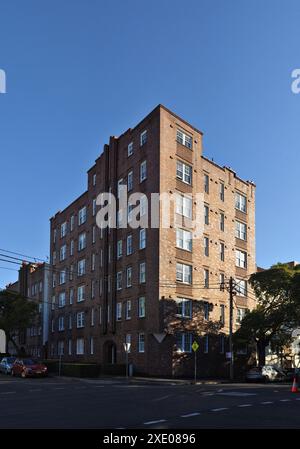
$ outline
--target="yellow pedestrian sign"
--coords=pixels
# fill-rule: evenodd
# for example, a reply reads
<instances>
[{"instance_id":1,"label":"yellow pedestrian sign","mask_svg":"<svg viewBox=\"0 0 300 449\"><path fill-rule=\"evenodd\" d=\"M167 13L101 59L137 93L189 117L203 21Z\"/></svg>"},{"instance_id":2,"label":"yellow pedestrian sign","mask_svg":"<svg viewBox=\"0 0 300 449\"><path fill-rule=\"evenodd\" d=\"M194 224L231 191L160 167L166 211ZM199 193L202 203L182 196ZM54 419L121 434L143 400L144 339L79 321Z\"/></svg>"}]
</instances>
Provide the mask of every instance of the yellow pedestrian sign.
<instances>
[{"instance_id":1,"label":"yellow pedestrian sign","mask_svg":"<svg viewBox=\"0 0 300 449\"><path fill-rule=\"evenodd\" d=\"M195 353L198 349L199 347L199 345L195 340L192 345L192 348Z\"/></svg>"}]
</instances>

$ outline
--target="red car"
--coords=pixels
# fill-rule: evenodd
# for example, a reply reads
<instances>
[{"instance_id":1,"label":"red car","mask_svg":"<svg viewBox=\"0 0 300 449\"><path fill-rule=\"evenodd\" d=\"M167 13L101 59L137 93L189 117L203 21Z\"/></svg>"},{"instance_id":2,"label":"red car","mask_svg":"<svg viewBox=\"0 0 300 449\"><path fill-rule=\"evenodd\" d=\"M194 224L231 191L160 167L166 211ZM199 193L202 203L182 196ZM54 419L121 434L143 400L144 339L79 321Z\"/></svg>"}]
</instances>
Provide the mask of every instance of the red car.
<instances>
[{"instance_id":1,"label":"red car","mask_svg":"<svg viewBox=\"0 0 300 449\"><path fill-rule=\"evenodd\" d=\"M47 376L48 372L47 367L43 364L35 360L29 359L16 359L12 366L11 373L12 377L18 375L24 378L28 377L41 376Z\"/></svg>"}]
</instances>

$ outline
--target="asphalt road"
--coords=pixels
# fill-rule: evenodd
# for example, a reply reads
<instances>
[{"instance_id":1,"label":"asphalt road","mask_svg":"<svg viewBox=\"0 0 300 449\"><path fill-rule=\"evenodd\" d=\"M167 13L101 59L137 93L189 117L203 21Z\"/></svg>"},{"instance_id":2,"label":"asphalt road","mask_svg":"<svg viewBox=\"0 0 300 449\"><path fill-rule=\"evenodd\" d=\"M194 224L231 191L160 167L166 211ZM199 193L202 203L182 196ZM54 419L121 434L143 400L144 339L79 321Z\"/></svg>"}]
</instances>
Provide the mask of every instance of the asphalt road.
<instances>
[{"instance_id":1,"label":"asphalt road","mask_svg":"<svg viewBox=\"0 0 300 449\"><path fill-rule=\"evenodd\" d=\"M228 428L300 428L300 394L290 393L290 386L274 384L262 385L254 384L194 385L150 384L139 383L128 384L121 380L78 380L53 378L39 379L29 379L11 378L0 374L0 429L20 429L29 428L88 429L95 428L102 429L133 428L153 429Z\"/></svg>"}]
</instances>

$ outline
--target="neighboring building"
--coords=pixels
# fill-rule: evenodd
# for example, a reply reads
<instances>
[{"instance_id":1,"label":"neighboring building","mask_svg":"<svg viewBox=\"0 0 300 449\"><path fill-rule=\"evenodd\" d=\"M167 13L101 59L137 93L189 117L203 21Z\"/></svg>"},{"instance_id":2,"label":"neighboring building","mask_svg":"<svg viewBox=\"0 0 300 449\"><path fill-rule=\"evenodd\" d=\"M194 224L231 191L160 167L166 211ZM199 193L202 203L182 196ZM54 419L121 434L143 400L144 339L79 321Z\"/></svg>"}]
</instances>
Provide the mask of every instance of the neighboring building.
<instances>
[{"instance_id":1,"label":"neighboring building","mask_svg":"<svg viewBox=\"0 0 300 449\"><path fill-rule=\"evenodd\" d=\"M197 355L200 375L223 375L225 370L229 319L228 293L222 287L232 275L239 283L239 294L235 297L234 328L238 326L247 308L252 308L254 303L248 296L247 278L256 271L255 248L255 184L241 180L231 168L222 167L202 156L202 133L160 104L133 129L129 129L119 137L111 137L103 152L88 172L88 190L67 207L51 218L51 232L50 255L53 271L49 333L49 354L53 359L61 355L65 361L97 362L105 365L125 363L124 342L131 342L129 358L136 372L152 375L192 375L194 360L191 346L196 339L200 346ZM201 193L205 209L201 211L205 235L193 240L188 228L175 229L174 222L166 229L162 227L143 229L120 228L101 231L96 224L96 197L103 192L113 192L117 197L118 187L123 184L127 185L128 194L141 191L150 199L150 193L163 193L183 195ZM196 201L179 198L176 204L177 219L181 214L195 218ZM212 323L221 324L221 329L214 331ZM148 206L149 215L155 214ZM141 214L147 213L144 205Z\"/></svg>"},{"instance_id":2,"label":"neighboring building","mask_svg":"<svg viewBox=\"0 0 300 449\"><path fill-rule=\"evenodd\" d=\"M13 284L9 284L6 288L11 291L17 292L24 296L26 300L38 303L38 313L36 318L31 327L24 330L18 330L16 342L22 352L33 357L42 358L47 357L48 334L49 326L49 303L50 291L49 293L51 274L49 264L43 263L23 263L19 271L19 280ZM15 354L17 349L10 343L8 349L11 354Z\"/></svg>"}]
</instances>

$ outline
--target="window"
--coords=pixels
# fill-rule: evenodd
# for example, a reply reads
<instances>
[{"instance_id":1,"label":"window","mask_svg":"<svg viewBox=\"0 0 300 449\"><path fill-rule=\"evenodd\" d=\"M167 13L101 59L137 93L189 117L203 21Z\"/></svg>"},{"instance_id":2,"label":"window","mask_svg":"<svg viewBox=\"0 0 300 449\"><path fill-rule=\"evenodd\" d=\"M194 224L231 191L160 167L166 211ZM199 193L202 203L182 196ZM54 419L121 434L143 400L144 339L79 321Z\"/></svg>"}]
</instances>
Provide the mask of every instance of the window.
<instances>
[{"instance_id":1,"label":"window","mask_svg":"<svg viewBox=\"0 0 300 449\"><path fill-rule=\"evenodd\" d=\"M204 318L206 321L209 320L210 304L207 302L205 302L204 305Z\"/></svg>"},{"instance_id":2,"label":"window","mask_svg":"<svg viewBox=\"0 0 300 449\"><path fill-rule=\"evenodd\" d=\"M244 308L237 308L237 314L236 321L239 325L240 324L245 316L246 312L246 309Z\"/></svg>"},{"instance_id":3,"label":"window","mask_svg":"<svg viewBox=\"0 0 300 449\"><path fill-rule=\"evenodd\" d=\"M94 318L95 314L94 309L93 307L91 310L91 326L94 326Z\"/></svg>"},{"instance_id":4,"label":"window","mask_svg":"<svg viewBox=\"0 0 300 449\"><path fill-rule=\"evenodd\" d=\"M238 221L236 221L236 225L235 234L236 238L246 241L247 233L247 228L246 224Z\"/></svg>"},{"instance_id":5,"label":"window","mask_svg":"<svg viewBox=\"0 0 300 449\"><path fill-rule=\"evenodd\" d=\"M122 256L123 244L122 240L118 240L117 245L117 259L120 259Z\"/></svg>"},{"instance_id":6,"label":"window","mask_svg":"<svg viewBox=\"0 0 300 449\"><path fill-rule=\"evenodd\" d=\"M60 248L60 261L62 261L66 259L67 247L68 246L64 245Z\"/></svg>"},{"instance_id":7,"label":"window","mask_svg":"<svg viewBox=\"0 0 300 449\"><path fill-rule=\"evenodd\" d=\"M133 250L132 241L132 235L128 235L127 238L126 252L127 256L132 254Z\"/></svg>"},{"instance_id":8,"label":"window","mask_svg":"<svg viewBox=\"0 0 300 449\"><path fill-rule=\"evenodd\" d=\"M140 165L140 183L144 181L145 179L146 181L147 175L147 161L143 161Z\"/></svg>"},{"instance_id":9,"label":"window","mask_svg":"<svg viewBox=\"0 0 300 449\"><path fill-rule=\"evenodd\" d=\"M70 219L70 231L73 231L74 229L75 218L73 214Z\"/></svg>"},{"instance_id":10,"label":"window","mask_svg":"<svg viewBox=\"0 0 300 449\"><path fill-rule=\"evenodd\" d=\"M85 300L85 285L82 285L77 288L77 302L80 302Z\"/></svg>"},{"instance_id":11,"label":"window","mask_svg":"<svg viewBox=\"0 0 300 449\"><path fill-rule=\"evenodd\" d=\"M138 317L140 318L144 318L146 314L145 307L145 297L143 296L138 298Z\"/></svg>"},{"instance_id":12,"label":"window","mask_svg":"<svg viewBox=\"0 0 300 449\"><path fill-rule=\"evenodd\" d=\"M96 184L96 173L94 173L92 177L92 183L94 187Z\"/></svg>"},{"instance_id":13,"label":"window","mask_svg":"<svg viewBox=\"0 0 300 449\"><path fill-rule=\"evenodd\" d=\"M176 246L181 249L187 250L188 251L192 251L192 233L183 229L176 229Z\"/></svg>"},{"instance_id":14,"label":"window","mask_svg":"<svg viewBox=\"0 0 300 449\"><path fill-rule=\"evenodd\" d=\"M95 280L92 280L91 283L91 299L94 299L95 297Z\"/></svg>"},{"instance_id":15,"label":"window","mask_svg":"<svg viewBox=\"0 0 300 449\"><path fill-rule=\"evenodd\" d=\"M59 316L58 321L58 330L60 331L64 331L64 316Z\"/></svg>"},{"instance_id":16,"label":"window","mask_svg":"<svg viewBox=\"0 0 300 449\"><path fill-rule=\"evenodd\" d=\"M176 300L176 315L177 315L183 318L192 318L192 301L188 299L180 298Z\"/></svg>"},{"instance_id":17,"label":"window","mask_svg":"<svg viewBox=\"0 0 300 449\"><path fill-rule=\"evenodd\" d=\"M86 222L86 206L85 206L79 210L78 219L78 225L80 225Z\"/></svg>"},{"instance_id":18,"label":"window","mask_svg":"<svg viewBox=\"0 0 300 449\"><path fill-rule=\"evenodd\" d=\"M204 223L207 225L209 225L209 207L208 205L204 205Z\"/></svg>"},{"instance_id":19,"label":"window","mask_svg":"<svg viewBox=\"0 0 300 449\"><path fill-rule=\"evenodd\" d=\"M64 355L64 341L58 341L58 355L60 356Z\"/></svg>"},{"instance_id":20,"label":"window","mask_svg":"<svg viewBox=\"0 0 300 449\"><path fill-rule=\"evenodd\" d=\"M178 160L177 159L176 173L176 177L179 179L183 182L190 185L192 184L192 167Z\"/></svg>"},{"instance_id":21,"label":"window","mask_svg":"<svg viewBox=\"0 0 300 449\"><path fill-rule=\"evenodd\" d=\"M78 338L76 341L76 354L79 355L84 355L84 339L82 338Z\"/></svg>"},{"instance_id":22,"label":"window","mask_svg":"<svg viewBox=\"0 0 300 449\"><path fill-rule=\"evenodd\" d=\"M127 267L126 274L126 287L128 288L132 286L132 267Z\"/></svg>"},{"instance_id":23,"label":"window","mask_svg":"<svg viewBox=\"0 0 300 449\"><path fill-rule=\"evenodd\" d=\"M73 303L74 296L74 292L73 287L71 290L70 288L69 295L69 304L72 305Z\"/></svg>"},{"instance_id":24,"label":"window","mask_svg":"<svg viewBox=\"0 0 300 449\"><path fill-rule=\"evenodd\" d=\"M127 151L127 156L130 157L133 153L133 142L131 142L128 144Z\"/></svg>"},{"instance_id":25,"label":"window","mask_svg":"<svg viewBox=\"0 0 300 449\"><path fill-rule=\"evenodd\" d=\"M55 328L54 320L52 318L51 323L51 332L54 332Z\"/></svg>"},{"instance_id":26,"label":"window","mask_svg":"<svg viewBox=\"0 0 300 449\"><path fill-rule=\"evenodd\" d=\"M237 295L246 297L247 295L247 281L245 280L241 280L237 279L235 285L235 290L237 294Z\"/></svg>"},{"instance_id":27,"label":"window","mask_svg":"<svg viewBox=\"0 0 300 449\"><path fill-rule=\"evenodd\" d=\"M204 284L205 288L209 288L209 271L208 269L204 269L203 271L204 275Z\"/></svg>"},{"instance_id":28,"label":"window","mask_svg":"<svg viewBox=\"0 0 300 449\"><path fill-rule=\"evenodd\" d=\"M204 338L204 352L206 355L209 351L209 337L207 334Z\"/></svg>"},{"instance_id":29,"label":"window","mask_svg":"<svg viewBox=\"0 0 300 449\"><path fill-rule=\"evenodd\" d=\"M95 269L96 260L96 256L95 253L92 253L91 258L91 271L94 271Z\"/></svg>"},{"instance_id":30,"label":"window","mask_svg":"<svg viewBox=\"0 0 300 449\"><path fill-rule=\"evenodd\" d=\"M132 213L135 206L132 204L128 204L127 209L127 216L128 224L132 219Z\"/></svg>"},{"instance_id":31,"label":"window","mask_svg":"<svg viewBox=\"0 0 300 449\"><path fill-rule=\"evenodd\" d=\"M72 355L72 341L70 338L68 341L68 355Z\"/></svg>"},{"instance_id":32,"label":"window","mask_svg":"<svg viewBox=\"0 0 300 449\"><path fill-rule=\"evenodd\" d=\"M128 173L127 178L127 190L130 191L133 189L133 172L132 170Z\"/></svg>"},{"instance_id":33,"label":"window","mask_svg":"<svg viewBox=\"0 0 300 449\"><path fill-rule=\"evenodd\" d=\"M209 176L208 174L204 174L204 189L205 193L209 194Z\"/></svg>"},{"instance_id":34,"label":"window","mask_svg":"<svg viewBox=\"0 0 300 449\"><path fill-rule=\"evenodd\" d=\"M224 291L225 287L225 275L224 273L220 273L219 278L220 287L220 291Z\"/></svg>"},{"instance_id":35,"label":"window","mask_svg":"<svg viewBox=\"0 0 300 449\"><path fill-rule=\"evenodd\" d=\"M70 255L73 256L74 254L74 240L71 240L70 245Z\"/></svg>"},{"instance_id":36,"label":"window","mask_svg":"<svg viewBox=\"0 0 300 449\"><path fill-rule=\"evenodd\" d=\"M129 353L131 352L131 334L126 334L125 339L126 344L130 345L129 346L128 354Z\"/></svg>"},{"instance_id":37,"label":"window","mask_svg":"<svg viewBox=\"0 0 300 449\"><path fill-rule=\"evenodd\" d=\"M65 306L66 302L66 296L65 292L60 292L59 294L59 298L58 307L61 308Z\"/></svg>"},{"instance_id":38,"label":"window","mask_svg":"<svg viewBox=\"0 0 300 449\"><path fill-rule=\"evenodd\" d=\"M190 333L177 333L176 336L176 348L177 352L189 352L189 354L192 350L192 334Z\"/></svg>"},{"instance_id":39,"label":"window","mask_svg":"<svg viewBox=\"0 0 300 449\"><path fill-rule=\"evenodd\" d=\"M53 243L56 243L57 231L55 228L53 231Z\"/></svg>"},{"instance_id":40,"label":"window","mask_svg":"<svg viewBox=\"0 0 300 449\"><path fill-rule=\"evenodd\" d=\"M60 234L61 238L65 237L67 232L67 222L65 222L61 224L60 230Z\"/></svg>"},{"instance_id":41,"label":"window","mask_svg":"<svg viewBox=\"0 0 300 449\"><path fill-rule=\"evenodd\" d=\"M220 242L219 245L220 256L220 260L223 261L225 260L225 244L222 242Z\"/></svg>"},{"instance_id":42,"label":"window","mask_svg":"<svg viewBox=\"0 0 300 449\"><path fill-rule=\"evenodd\" d=\"M181 195L176 195L176 213L186 217L192 219L192 200L190 197Z\"/></svg>"},{"instance_id":43,"label":"window","mask_svg":"<svg viewBox=\"0 0 300 449\"><path fill-rule=\"evenodd\" d=\"M120 198L121 188L121 186L125 185L123 183L123 178L121 178L118 180L117 187L117 194L118 198Z\"/></svg>"},{"instance_id":44,"label":"window","mask_svg":"<svg viewBox=\"0 0 300 449\"><path fill-rule=\"evenodd\" d=\"M55 306L56 300L55 294L53 297L52 295L51 310L55 310Z\"/></svg>"},{"instance_id":45,"label":"window","mask_svg":"<svg viewBox=\"0 0 300 449\"><path fill-rule=\"evenodd\" d=\"M119 321L122 319L122 303L120 302L119 301L116 305L116 320Z\"/></svg>"},{"instance_id":46,"label":"window","mask_svg":"<svg viewBox=\"0 0 300 449\"><path fill-rule=\"evenodd\" d=\"M122 288L122 271L118 271L120 272L117 272L116 279L116 286L117 290L121 290Z\"/></svg>"},{"instance_id":47,"label":"window","mask_svg":"<svg viewBox=\"0 0 300 449\"><path fill-rule=\"evenodd\" d=\"M146 247L146 229L140 229L139 236L139 249L145 249Z\"/></svg>"},{"instance_id":48,"label":"window","mask_svg":"<svg viewBox=\"0 0 300 449\"><path fill-rule=\"evenodd\" d=\"M246 213L247 205L247 199L245 196L241 194L236 192L235 195L235 208L245 213Z\"/></svg>"},{"instance_id":49,"label":"window","mask_svg":"<svg viewBox=\"0 0 300 449\"><path fill-rule=\"evenodd\" d=\"M126 320L132 319L131 318L131 300L127 300L126 303Z\"/></svg>"},{"instance_id":50,"label":"window","mask_svg":"<svg viewBox=\"0 0 300 449\"><path fill-rule=\"evenodd\" d=\"M52 260L54 266L56 262L56 251L53 251L52 256Z\"/></svg>"},{"instance_id":51,"label":"window","mask_svg":"<svg viewBox=\"0 0 300 449\"><path fill-rule=\"evenodd\" d=\"M86 246L86 234L85 232L80 234L79 233L78 244L78 251L79 251L83 250Z\"/></svg>"},{"instance_id":52,"label":"window","mask_svg":"<svg viewBox=\"0 0 300 449\"><path fill-rule=\"evenodd\" d=\"M220 335L219 338L219 343L220 353L223 354L224 354L225 350L225 339L224 335Z\"/></svg>"},{"instance_id":53,"label":"window","mask_svg":"<svg viewBox=\"0 0 300 449\"><path fill-rule=\"evenodd\" d=\"M220 322L223 326L225 323L225 306L226 305L222 304L220 306Z\"/></svg>"},{"instance_id":54,"label":"window","mask_svg":"<svg viewBox=\"0 0 300 449\"><path fill-rule=\"evenodd\" d=\"M68 327L70 331L72 328L72 314L70 313L68 317Z\"/></svg>"},{"instance_id":55,"label":"window","mask_svg":"<svg viewBox=\"0 0 300 449\"><path fill-rule=\"evenodd\" d=\"M243 268L247 268L247 256L246 252L240 251L241 250L236 250L236 266L239 267Z\"/></svg>"},{"instance_id":56,"label":"window","mask_svg":"<svg viewBox=\"0 0 300 449\"><path fill-rule=\"evenodd\" d=\"M220 200L224 202L225 196L225 188L224 183L221 182L219 185L219 192Z\"/></svg>"},{"instance_id":57,"label":"window","mask_svg":"<svg viewBox=\"0 0 300 449\"><path fill-rule=\"evenodd\" d=\"M85 274L86 270L86 260L84 259L78 261L77 272L78 276L83 276Z\"/></svg>"},{"instance_id":58,"label":"window","mask_svg":"<svg viewBox=\"0 0 300 449\"><path fill-rule=\"evenodd\" d=\"M96 214L96 199L93 199L92 202L92 216L95 216Z\"/></svg>"},{"instance_id":59,"label":"window","mask_svg":"<svg viewBox=\"0 0 300 449\"><path fill-rule=\"evenodd\" d=\"M177 132L177 142L178 142L183 145L190 149L192 149L192 137L182 132L182 131L178 129Z\"/></svg>"},{"instance_id":60,"label":"window","mask_svg":"<svg viewBox=\"0 0 300 449\"><path fill-rule=\"evenodd\" d=\"M208 237L204 237L204 255L207 257L209 257L209 239Z\"/></svg>"},{"instance_id":61,"label":"window","mask_svg":"<svg viewBox=\"0 0 300 449\"><path fill-rule=\"evenodd\" d=\"M180 263L177 263L176 268L176 280L183 283L190 284L192 283L192 266Z\"/></svg>"},{"instance_id":62,"label":"window","mask_svg":"<svg viewBox=\"0 0 300 449\"><path fill-rule=\"evenodd\" d=\"M76 316L77 326L77 328L83 328L85 325L85 313L83 312L78 312Z\"/></svg>"},{"instance_id":63,"label":"window","mask_svg":"<svg viewBox=\"0 0 300 449\"><path fill-rule=\"evenodd\" d=\"M144 353L145 351L145 334L143 333L139 333L138 336L138 352L140 353Z\"/></svg>"},{"instance_id":64,"label":"window","mask_svg":"<svg viewBox=\"0 0 300 449\"><path fill-rule=\"evenodd\" d=\"M65 283L66 281L66 270L62 270L61 272L60 270L59 279L59 284L61 285Z\"/></svg>"},{"instance_id":65,"label":"window","mask_svg":"<svg viewBox=\"0 0 300 449\"><path fill-rule=\"evenodd\" d=\"M140 208L140 215L141 217L147 214L148 212L148 201L147 196L143 194L142 196L141 194L139 206Z\"/></svg>"},{"instance_id":66,"label":"window","mask_svg":"<svg viewBox=\"0 0 300 449\"><path fill-rule=\"evenodd\" d=\"M90 354L93 355L94 353L94 338L92 337L90 337Z\"/></svg>"},{"instance_id":67,"label":"window","mask_svg":"<svg viewBox=\"0 0 300 449\"><path fill-rule=\"evenodd\" d=\"M141 284L146 282L146 264L145 262L141 262L139 266L139 283Z\"/></svg>"},{"instance_id":68,"label":"window","mask_svg":"<svg viewBox=\"0 0 300 449\"><path fill-rule=\"evenodd\" d=\"M93 226L92 229L92 243L94 244L96 240L96 226Z\"/></svg>"},{"instance_id":69,"label":"window","mask_svg":"<svg viewBox=\"0 0 300 449\"><path fill-rule=\"evenodd\" d=\"M140 135L140 144L141 148L145 143L146 145L147 139L147 130L143 131Z\"/></svg>"},{"instance_id":70,"label":"window","mask_svg":"<svg viewBox=\"0 0 300 449\"><path fill-rule=\"evenodd\" d=\"M220 214L220 229L223 233L224 232L225 226L225 215L222 211Z\"/></svg>"}]
</instances>

